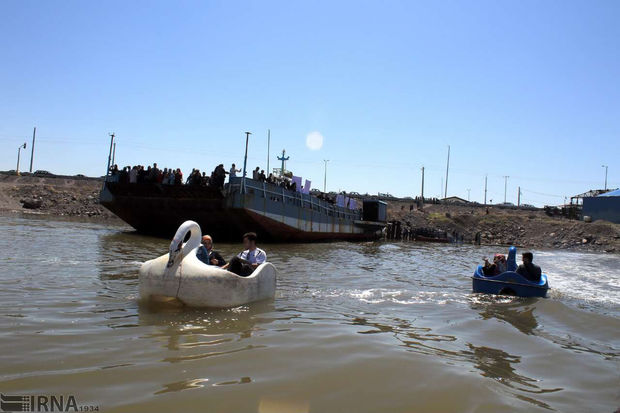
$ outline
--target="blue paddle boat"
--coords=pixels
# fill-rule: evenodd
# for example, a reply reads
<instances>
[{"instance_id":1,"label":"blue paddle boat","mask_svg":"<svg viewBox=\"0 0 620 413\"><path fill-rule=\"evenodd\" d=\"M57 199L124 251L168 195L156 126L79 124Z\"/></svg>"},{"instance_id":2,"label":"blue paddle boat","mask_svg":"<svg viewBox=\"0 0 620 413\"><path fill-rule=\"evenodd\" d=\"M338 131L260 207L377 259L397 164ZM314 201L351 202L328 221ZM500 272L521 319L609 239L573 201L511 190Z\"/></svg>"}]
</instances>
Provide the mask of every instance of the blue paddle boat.
<instances>
[{"instance_id":1,"label":"blue paddle boat","mask_svg":"<svg viewBox=\"0 0 620 413\"><path fill-rule=\"evenodd\" d=\"M517 266L516 261L516 247L510 247L508 257L506 264L507 271L495 276L484 276L482 264L478 266L472 278L473 288L473 292L477 293L481 293L505 295L511 295L523 297L546 297L549 286L546 274L542 274L540 282L533 282L516 273Z\"/></svg>"}]
</instances>

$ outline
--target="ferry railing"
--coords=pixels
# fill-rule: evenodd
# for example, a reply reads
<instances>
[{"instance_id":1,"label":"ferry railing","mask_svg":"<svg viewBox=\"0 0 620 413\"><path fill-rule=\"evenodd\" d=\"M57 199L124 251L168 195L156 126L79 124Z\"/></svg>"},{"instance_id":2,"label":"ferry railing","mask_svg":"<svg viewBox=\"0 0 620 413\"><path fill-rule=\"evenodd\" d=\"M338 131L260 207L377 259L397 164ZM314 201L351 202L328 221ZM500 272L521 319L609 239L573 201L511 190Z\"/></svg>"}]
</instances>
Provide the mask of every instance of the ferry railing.
<instances>
[{"instance_id":1,"label":"ferry railing","mask_svg":"<svg viewBox=\"0 0 620 413\"><path fill-rule=\"evenodd\" d=\"M246 194L248 189L252 189L261 192L265 199L268 195L273 196L279 199L285 204L288 200L299 203L298 205L305 208L308 203L313 211L316 205L319 212L323 211L328 215L339 218L352 219L358 219L361 215L359 211L346 208L331 204L329 202L318 199L314 199L315 197L310 194L305 194L295 191L290 190L264 182L258 182L252 179L246 178L245 186ZM237 188L240 194L242 184L240 176L232 179L227 186L228 193L233 193Z\"/></svg>"}]
</instances>

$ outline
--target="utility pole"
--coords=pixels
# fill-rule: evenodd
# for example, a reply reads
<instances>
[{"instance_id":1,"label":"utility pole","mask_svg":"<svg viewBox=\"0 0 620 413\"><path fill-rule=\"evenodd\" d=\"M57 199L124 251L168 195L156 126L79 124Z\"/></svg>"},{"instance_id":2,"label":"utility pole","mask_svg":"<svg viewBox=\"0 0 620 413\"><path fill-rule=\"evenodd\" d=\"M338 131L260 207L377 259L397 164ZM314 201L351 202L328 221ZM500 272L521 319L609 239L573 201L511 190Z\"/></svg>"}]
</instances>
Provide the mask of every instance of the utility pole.
<instances>
[{"instance_id":1,"label":"utility pole","mask_svg":"<svg viewBox=\"0 0 620 413\"><path fill-rule=\"evenodd\" d=\"M18 149L17 163L16 170L16 175L20 175L19 171L20 157L20 152L22 148L25 149L26 147L26 143L23 143L25 144L19 146Z\"/></svg>"},{"instance_id":2,"label":"utility pole","mask_svg":"<svg viewBox=\"0 0 620 413\"><path fill-rule=\"evenodd\" d=\"M517 206L519 207L520 206L521 192L520 185L518 188L518 202Z\"/></svg>"},{"instance_id":3,"label":"utility pole","mask_svg":"<svg viewBox=\"0 0 620 413\"><path fill-rule=\"evenodd\" d=\"M484 196L484 205L488 204L487 203L487 185L488 175L485 175L485 179Z\"/></svg>"},{"instance_id":4,"label":"utility pole","mask_svg":"<svg viewBox=\"0 0 620 413\"><path fill-rule=\"evenodd\" d=\"M328 160L324 160L324 188L323 192L326 193L326 177L327 163L330 161Z\"/></svg>"},{"instance_id":5,"label":"utility pole","mask_svg":"<svg viewBox=\"0 0 620 413\"><path fill-rule=\"evenodd\" d=\"M251 134L251 132L245 132L246 136L245 154L244 157L243 173L242 186L241 193L245 193L246 172L247 162L248 145L249 141L249 137Z\"/></svg>"},{"instance_id":6,"label":"utility pole","mask_svg":"<svg viewBox=\"0 0 620 413\"><path fill-rule=\"evenodd\" d=\"M468 195L467 200L469 203L470 199L470 193L471 189L467 189Z\"/></svg>"},{"instance_id":7,"label":"utility pole","mask_svg":"<svg viewBox=\"0 0 620 413\"><path fill-rule=\"evenodd\" d=\"M113 145L112 158L112 165L115 165L115 153L116 143L115 141Z\"/></svg>"},{"instance_id":8,"label":"utility pole","mask_svg":"<svg viewBox=\"0 0 620 413\"><path fill-rule=\"evenodd\" d=\"M268 129L268 142L267 159L267 176L269 176L270 172L270 162L269 164L270 156L270 129Z\"/></svg>"},{"instance_id":9,"label":"utility pole","mask_svg":"<svg viewBox=\"0 0 620 413\"><path fill-rule=\"evenodd\" d=\"M605 184L604 189L607 190L607 179L608 167L607 165L603 165L601 166L605 168Z\"/></svg>"},{"instance_id":10,"label":"utility pole","mask_svg":"<svg viewBox=\"0 0 620 413\"><path fill-rule=\"evenodd\" d=\"M441 177L441 183L439 196L441 199L441 195L444 187L443 182L443 177Z\"/></svg>"},{"instance_id":11,"label":"utility pole","mask_svg":"<svg viewBox=\"0 0 620 413\"><path fill-rule=\"evenodd\" d=\"M422 173L421 194L422 205L424 202L424 174L425 170L424 165L421 169Z\"/></svg>"},{"instance_id":12,"label":"utility pole","mask_svg":"<svg viewBox=\"0 0 620 413\"><path fill-rule=\"evenodd\" d=\"M506 203L507 186L507 181L509 177L510 176L503 176L505 180L505 188L504 199L504 203Z\"/></svg>"},{"instance_id":13,"label":"utility pole","mask_svg":"<svg viewBox=\"0 0 620 413\"><path fill-rule=\"evenodd\" d=\"M32 142L31 151L31 155L29 172L32 173L33 167L33 160L35 143L36 129L36 127L34 127Z\"/></svg>"},{"instance_id":14,"label":"utility pole","mask_svg":"<svg viewBox=\"0 0 620 413\"><path fill-rule=\"evenodd\" d=\"M107 180L107 176L109 175L111 164L112 156L112 152L114 141L115 134L111 132L110 137L111 137L109 153L107 169L106 174L106 182Z\"/></svg>"},{"instance_id":15,"label":"utility pole","mask_svg":"<svg viewBox=\"0 0 620 413\"><path fill-rule=\"evenodd\" d=\"M282 161L281 172L281 176L283 176L285 171L285 162L290 159L290 156L286 157L285 156L285 149L283 149L282 153L282 157L277 157L278 160Z\"/></svg>"},{"instance_id":16,"label":"utility pole","mask_svg":"<svg viewBox=\"0 0 620 413\"><path fill-rule=\"evenodd\" d=\"M450 145L448 145L448 150L447 163L446 174L445 187L444 198L448 198L447 197L448 177L449 173L450 152Z\"/></svg>"}]
</instances>

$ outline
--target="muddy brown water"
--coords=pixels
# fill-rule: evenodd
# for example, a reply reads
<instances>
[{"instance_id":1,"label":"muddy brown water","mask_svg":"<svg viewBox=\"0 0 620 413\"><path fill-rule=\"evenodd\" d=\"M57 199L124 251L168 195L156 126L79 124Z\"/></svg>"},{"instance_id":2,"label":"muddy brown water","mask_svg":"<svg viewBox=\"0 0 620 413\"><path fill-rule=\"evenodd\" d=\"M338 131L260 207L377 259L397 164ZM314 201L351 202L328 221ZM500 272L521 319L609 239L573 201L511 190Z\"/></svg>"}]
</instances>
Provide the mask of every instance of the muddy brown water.
<instances>
[{"instance_id":1,"label":"muddy brown water","mask_svg":"<svg viewBox=\"0 0 620 413\"><path fill-rule=\"evenodd\" d=\"M488 247L379 242L265 246L269 259L279 269L276 299L227 310L192 309L141 303L137 296L139 263L165 253L168 241L134 234L122 227L0 215L0 393L7 395L73 395L80 406L98 406L101 412L457 412L614 412L620 405L620 256L558 251L534 251L535 259L549 276L552 288L549 299L501 298L472 294L470 275L482 256L497 252ZM226 257L238 251L239 245L215 244Z\"/></svg>"}]
</instances>

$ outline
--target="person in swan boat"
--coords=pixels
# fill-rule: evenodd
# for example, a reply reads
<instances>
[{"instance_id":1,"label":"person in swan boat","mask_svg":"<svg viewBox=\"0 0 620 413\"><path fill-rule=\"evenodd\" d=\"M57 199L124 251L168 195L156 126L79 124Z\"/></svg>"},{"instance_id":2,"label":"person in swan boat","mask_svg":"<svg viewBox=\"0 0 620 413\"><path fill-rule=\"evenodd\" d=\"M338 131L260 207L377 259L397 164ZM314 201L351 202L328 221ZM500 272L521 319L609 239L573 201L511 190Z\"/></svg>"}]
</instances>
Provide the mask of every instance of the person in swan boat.
<instances>
[{"instance_id":1,"label":"person in swan boat","mask_svg":"<svg viewBox=\"0 0 620 413\"><path fill-rule=\"evenodd\" d=\"M199 260L208 265L215 265L219 267L223 267L226 263L226 262L223 258L219 252L213 249L213 243L211 235L203 235L201 242L202 245L198 248L196 255Z\"/></svg>"},{"instance_id":2,"label":"person in swan boat","mask_svg":"<svg viewBox=\"0 0 620 413\"><path fill-rule=\"evenodd\" d=\"M223 267L236 274L242 276L249 276L262 263L266 262L267 259L266 252L256 246L257 235L254 232L250 232L243 235L243 243L245 250L237 255L236 257L232 258L228 264Z\"/></svg>"}]
</instances>

